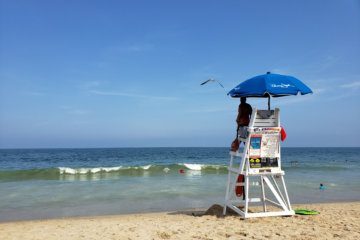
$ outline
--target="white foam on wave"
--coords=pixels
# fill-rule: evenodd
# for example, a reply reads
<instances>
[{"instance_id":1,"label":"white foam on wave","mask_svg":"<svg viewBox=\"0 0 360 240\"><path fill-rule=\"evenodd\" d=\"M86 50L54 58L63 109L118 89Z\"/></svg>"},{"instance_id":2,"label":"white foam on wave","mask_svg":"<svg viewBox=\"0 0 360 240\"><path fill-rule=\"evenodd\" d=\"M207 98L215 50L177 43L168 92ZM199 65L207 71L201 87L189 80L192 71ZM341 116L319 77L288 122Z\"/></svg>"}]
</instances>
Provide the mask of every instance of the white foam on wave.
<instances>
[{"instance_id":1,"label":"white foam on wave","mask_svg":"<svg viewBox=\"0 0 360 240\"><path fill-rule=\"evenodd\" d=\"M103 172L104 171L109 172L113 171L117 171L123 168L121 167L123 166L118 166L116 167L107 167L101 168Z\"/></svg>"},{"instance_id":2,"label":"white foam on wave","mask_svg":"<svg viewBox=\"0 0 360 240\"><path fill-rule=\"evenodd\" d=\"M145 166L141 166L142 169L147 170L153 165L147 165Z\"/></svg>"},{"instance_id":3,"label":"white foam on wave","mask_svg":"<svg viewBox=\"0 0 360 240\"><path fill-rule=\"evenodd\" d=\"M203 169L204 164L192 164L184 163L183 165L187 168L191 170L197 171L201 171L202 167Z\"/></svg>"},{"instance_id":4,"label":"white foam on wave","mask_svg":"<svg viewBox=\"0 0 360 240\"><path fill-rule=\"evenodd\" d=\"M122 167L123 166L118 166L116 167L106 167L88 168L80 168L76 169L67 167L59 167L60 174L84 174L91 173L108 172L117 171L121 169Z\"/></svg>"},{"instance_id":5,"label":"white foam on wave","mask_svg":"<svg viewBox=\"0 0 360 240\"><path fill-rule=\"evenodd\" d=\"M66 174L64 173L71 174L76 174L76 170L71 168L63 167L59 167L60 174Z\"/></svg>"},{"instance_id":6,"label":"white foam on wave","mask_svg":"<svg viewBox=\"0 0 360 240\"><path fill-rule=\"evenodd\" d=\"M127 170L146 171L150 171L154 165L148 164L150 165L138 166L127 166L105 167L83 168L58 167L60 174L91 174L113 172ZM196 171L201 171L207 169L214 169L218 170L222 167L224 166L220 165L208 165L204 164L186 163L178 163L177 165L183 166L184 167L189 170ZM170 166L164 166L163 170L164 172L168 172L172 169L171 168Z\"/></svg>"},{"instance_id":7,"label":"white foam on wave","mask_svg":"<svg viewBox=\"0 0 360 240\"><path fill-rule=\"evenodd\" d=\"M92 173L96 173L101 171L101 168L91 168L89 171Z\"/></svg>"},{"instance_id":8,"label":"white foam on wave","mask_svg":"<svg viewBox=\"0 0 360 240\"><path fill-rule=\"evenodd\" d=\"M218 170L225 167L226 169L226 165L206 165L202 168L212 168Z\"/></svg>"},{"instance_id":9,"label":"white foam on wave","mask_svg":"<svg viewBox=\"0 0 360 240\"><path fill-rule=\"evenodd\" d=\"M77 173L81 174L85 174L89 172L90 171L92 170L88 168L81 168L77 170Z\"/></svg>"}]
</instances>

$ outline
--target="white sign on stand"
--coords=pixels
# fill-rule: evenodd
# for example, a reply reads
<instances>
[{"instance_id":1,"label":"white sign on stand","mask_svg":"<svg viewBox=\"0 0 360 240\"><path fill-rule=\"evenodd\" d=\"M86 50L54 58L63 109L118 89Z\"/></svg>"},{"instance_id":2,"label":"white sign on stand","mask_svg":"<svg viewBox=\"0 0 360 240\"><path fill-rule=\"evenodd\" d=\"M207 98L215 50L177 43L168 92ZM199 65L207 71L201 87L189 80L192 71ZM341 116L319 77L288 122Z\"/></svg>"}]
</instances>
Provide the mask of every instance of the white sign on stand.
<instances>
[{"instance_id":1,"label":"white sign on stand","mask_svg":"<svg viewBox=\"0 0 360 240\"><path fill-rule=\"evenodd\" d=\"M249 153L249 165L251 173L257 173L262 170L268 169L272 169L272 171L281 171L279 163L280 152L279 151L280 147L279 138L281 128L275 127L269 128L254 128L254 133L249 135L250 140Z\"/></svg>"}]
</instances>

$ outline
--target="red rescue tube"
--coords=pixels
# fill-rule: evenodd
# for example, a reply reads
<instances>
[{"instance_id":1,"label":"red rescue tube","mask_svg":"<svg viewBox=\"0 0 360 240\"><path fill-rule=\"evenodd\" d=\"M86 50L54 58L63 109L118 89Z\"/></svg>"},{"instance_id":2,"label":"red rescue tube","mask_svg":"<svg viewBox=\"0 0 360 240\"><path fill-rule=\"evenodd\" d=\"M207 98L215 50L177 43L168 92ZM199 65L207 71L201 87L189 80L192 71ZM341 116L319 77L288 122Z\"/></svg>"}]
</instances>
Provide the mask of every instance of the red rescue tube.
<instances>
[{"instance_id":1,"label":"red rescue tube","mask_svg":"<svg viewBox=\"0 0 360 240\"><path fill-rule=\"evenodd\" d=\"M281 141L284 141L286 139L287 135L285 130L284 127L281 126L281 133L280 131L281 137Z\"/></svg>"},{"instance_id":2,"label":"red rescue tube","mask_svg":"<svg viewBox=\"0 0 360 240\"><path fill-rule=\"evenodd\" d=\"M236 186L235 189L236 196L239 197L243 195L244 193L244 186ZM237 183L244 183L244 181L245 179L243 174L239 174L237 179Z\"/></svg>"}]
</instances>

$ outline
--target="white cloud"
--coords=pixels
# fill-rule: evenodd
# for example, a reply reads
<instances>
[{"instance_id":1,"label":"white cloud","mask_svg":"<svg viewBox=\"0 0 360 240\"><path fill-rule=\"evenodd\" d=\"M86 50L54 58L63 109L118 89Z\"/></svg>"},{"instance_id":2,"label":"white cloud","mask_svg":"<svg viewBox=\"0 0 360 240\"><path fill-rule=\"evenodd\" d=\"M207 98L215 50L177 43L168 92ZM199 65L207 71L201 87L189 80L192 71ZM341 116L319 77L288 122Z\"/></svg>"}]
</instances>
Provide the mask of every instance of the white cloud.
<instances>
[{"instance_id":1,"label":"white cloud","mask_svg":"<svg viewBox=\"0 0 360 240\"><path fill-rule=\"evenodd\" d=\"M327 91L327 89L325 88L314 88L312 89L314 94L319 94Z\"/></svg>"},{"instance_id":2,"label":"white cloud","mask_svg":"<svg viewBox=\"0 0 360 240\"><path fill-rule=\"evenodd\" d=\"M174 97L162 96L158 96L146 95L130 93L122 92L118 92L100 91L94 90L89 92L96 95L111 96L117 96L135 98L143 98L147 99L164 100L178 100L178 98Z\"/></svg>"},{"instance_id":3,"label":"white cloud","mask_svg":"<svg viewBox=\"0 0 360 240\"><path fill-rule=\"evenodd\" d=\"M360 88L360 81L354 81L354 82L341 85L340 87L345 88L350 88L355 89Z\"/></svg>"}]
</instances>

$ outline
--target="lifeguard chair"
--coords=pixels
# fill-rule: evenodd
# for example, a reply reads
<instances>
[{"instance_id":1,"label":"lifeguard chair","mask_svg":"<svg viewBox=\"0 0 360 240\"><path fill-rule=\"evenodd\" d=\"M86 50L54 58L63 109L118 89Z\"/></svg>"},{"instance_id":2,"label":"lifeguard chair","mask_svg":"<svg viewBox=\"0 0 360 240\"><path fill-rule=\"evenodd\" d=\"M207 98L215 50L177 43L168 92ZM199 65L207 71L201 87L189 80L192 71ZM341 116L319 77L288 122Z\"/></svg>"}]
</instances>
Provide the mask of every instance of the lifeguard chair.
<instances>
[{"instance_id":1,"label":"lifeguard chair","mask_svg":"<svg viewBox=\"0 0 360 240\"><path fill-rule=\"evenodd\" d=\"M285 172L281 169L280 134L281 131L279 109L275 107L275 110L260 110L254 109L245 136L238 136L239 140L246 144L242 151L230 152L230 162L228 168L228 177L223 214L226 214L227 206L244 218L274 216L290 216L295 214L291 207L284 179ZM258 203L260 211L254 212L249 210L250 204ZM269 205L275 206L269 209Z\"/></svg>"}]
</instances>

